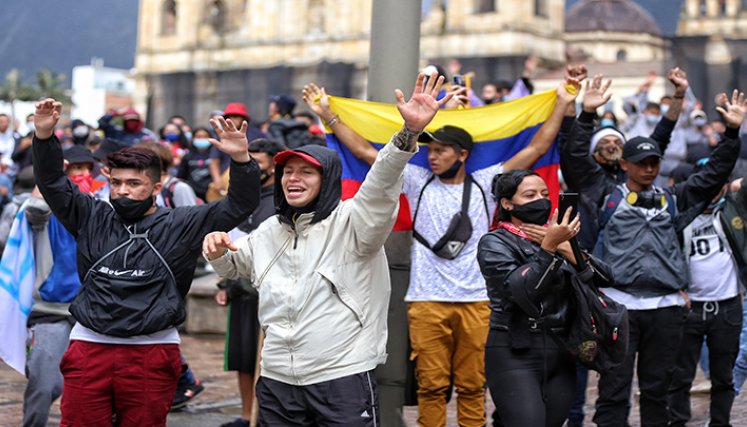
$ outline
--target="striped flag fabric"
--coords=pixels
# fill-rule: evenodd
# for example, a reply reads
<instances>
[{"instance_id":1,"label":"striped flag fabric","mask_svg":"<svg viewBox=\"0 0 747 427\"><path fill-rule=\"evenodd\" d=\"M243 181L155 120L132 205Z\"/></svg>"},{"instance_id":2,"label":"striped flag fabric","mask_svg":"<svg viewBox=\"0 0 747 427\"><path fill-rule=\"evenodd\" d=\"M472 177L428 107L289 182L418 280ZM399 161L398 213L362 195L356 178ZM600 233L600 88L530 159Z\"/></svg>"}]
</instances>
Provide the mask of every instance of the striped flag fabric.
<instances>
[{"instance_id":1,"label":"striped flag fabric","mask_svg":"<svg viewBox=\"0 0 747 427\"><path fill-rule=\"evenodd\" d=\"M33 294L35 282L35 267L33 249L33 237L31 227L26 218L24 205L18 212L11 227L10 233L0 261L0 335L4 343L0 346L0 357L11 367L21 374L25 373L27 325L27 319L33 304Z\"/></svg>"},{"instance_id":2,"label":"striped flag fabric","mask_svg":"<svg viewBox=\"0 0 747 427\"><path fill-rule=\"evenodd\" d=\"M467 172L471 173L507 160L529 144L536 132L549 117L555 106L557 96L555 91L547 91L515 100L476 108L439 111L426 130L433 131L445 125L454 125L465 129L472 135L475 145L466 164ZM395 105L330 96L330 107L349 127L379 149L390 140L391 136L401 129L403 121ZM338 152L343 164L342 186L344 199L350 198L357 192L369 169L369 165L356 157L341 143L330 129L326 129L327 145ZM554 143L552 147L532 168L541 175L550 189L551 199L556 207L559 190L558 170L559 166L559 151ZM412 226L409 205L402 194L399 216L393 231L411 230ZM424 145L411 161L428 169L427 150Z\"/></svg>"}]
</instances>

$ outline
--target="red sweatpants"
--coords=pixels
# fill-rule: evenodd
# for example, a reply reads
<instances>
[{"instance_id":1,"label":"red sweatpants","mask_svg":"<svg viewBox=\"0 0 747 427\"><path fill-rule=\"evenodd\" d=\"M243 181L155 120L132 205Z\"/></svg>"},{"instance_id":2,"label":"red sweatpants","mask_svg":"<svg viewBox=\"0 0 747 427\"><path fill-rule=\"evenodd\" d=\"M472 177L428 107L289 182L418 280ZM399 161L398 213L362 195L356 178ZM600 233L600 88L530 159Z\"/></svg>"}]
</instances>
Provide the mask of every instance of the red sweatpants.
<instances>
[{"instance_id":1,"label":"red sweatpants","mask_svg":"<svg viewBox=\"0 0 747 427\"><path fill-rule=\"evenodd\" d=\"M83 427L112 426L112 417L115 413L119 427L138 426L166 426L166 420L174 394L181 368L179 348L176 344L132 345L104 344L73 340L61 361L60 368L64 378L61 406L62 417L61 426Z\"/></svg>"}]
</instances>

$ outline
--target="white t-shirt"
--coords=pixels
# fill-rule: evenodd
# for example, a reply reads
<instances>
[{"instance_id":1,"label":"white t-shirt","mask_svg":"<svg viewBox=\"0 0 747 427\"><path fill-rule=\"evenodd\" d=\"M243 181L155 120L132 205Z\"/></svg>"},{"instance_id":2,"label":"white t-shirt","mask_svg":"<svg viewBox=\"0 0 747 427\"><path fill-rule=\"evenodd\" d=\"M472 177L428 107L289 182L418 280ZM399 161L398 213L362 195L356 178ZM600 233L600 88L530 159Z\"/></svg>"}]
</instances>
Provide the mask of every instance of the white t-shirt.
<instances>
[{"instance_id":1,"label":"white t-shirt","mask_svg":"<svg viewBox=\"0 0 747 427\"><path fill-rule=\"evenodd\" d=\"M491 218L496 205L490 192L490 187L493 177L502 171L504 165L498 164L471 174L474 180L472 187L468 213L472 223L473 233L457 258L449 260L440 257L414 239L412 247L412 263L409 287L404 301L476 302L488 300L485 283L477 261L477 247L479 240L488 230ZM461 210L463 188L463 184L445 184L436 177L425 189L415 223L415 229L431 244L437 242L445 233L454 215ZM431 170L409 163L405 168L403 190L410 206L411 214L414 215L421 191L432 174Z\"/></svg>"},{"instance_id":2,"label":"white t-shirt","mask_svg":"<svg viewBox=\"0 0 747 427\"><path fill-rule=\"evenodd\" d=\"M166 344L180 344L180 337L176 328L172 327L151 334L128 337L118 337L101 334L94 331L77 322L72 329L70 335L70 340L78 340L82 341L106 344L139 345Z\"/></svg>"},{"instance_id":3,"label":"white t-shirt","mask_svg":"<svg viewBox=\"0 0 747 427\"><path fill-rule=\"evenodd\" d=\"M691 282L688 292L689 297L695 301L718 301L728 299L738 295L738 284L737 273L734 263L727 246L728 242L721 239L713 225L714 218L712 214L701 214L691 223L692 238L689 251Z\"/></svg>"}]
</instances>

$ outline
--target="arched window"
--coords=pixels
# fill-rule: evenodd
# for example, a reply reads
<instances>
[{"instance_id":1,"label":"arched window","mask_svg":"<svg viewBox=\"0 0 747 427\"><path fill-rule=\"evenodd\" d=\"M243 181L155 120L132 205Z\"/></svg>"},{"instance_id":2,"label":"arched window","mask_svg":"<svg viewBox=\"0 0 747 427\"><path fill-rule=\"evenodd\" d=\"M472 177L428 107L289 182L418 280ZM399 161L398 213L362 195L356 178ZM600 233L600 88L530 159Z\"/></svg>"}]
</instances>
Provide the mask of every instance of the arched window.
<instances>
[{"instance_id":1,"label":"arched window","mask_svg":"<svg viewBox=\"0 0 747 427\"><path fill-rule=\"evenodd\" d=\"M225 8L221 0L212 0L208 6L208 21L210 25L216 33L224 33L226 25L225 20L226 13Z\"/></svg>"},{"instance_id":2,"label":"arched window","mask_svg":"<svg viewBox=\"0 0 747 427\"><path fill-rule=\"evenodd\" d=\"M476 2L475 7L476 13L491 13L496 11L496 0L475 0Z\"/></svg>"},{"instance_id":3,"label":"arched window","mask_svg":"<svg viewBox=\"0 0 747 427\"><path fill-rule=\"evenodd\" d=\"M536 16L547 17L548 15L547 4L547 0L535 0L534 5L535 3L535 14Z\"/></svg>"},{"instance_id":4,"label":"arched window","mask_svg":"<svg viewBox=\"0 0 747 427\"><path fill-rule=\"evenodd\" d=\"M616 60L619 62L623 62L627 61L627 54L626 50L622 49L619 49L616 54Z\"/></svg>"},{"instance_id":5,"label":"arched window","mask_svg":"<svg viewBox=\"0 0 747 427\"><path fill-rule=\"evenodd\" d=\"M177 5L175 0L165 0L163 4L162 10L161 23L161 35L172 35L176 33Z\"/></svg>"}]
</instances>

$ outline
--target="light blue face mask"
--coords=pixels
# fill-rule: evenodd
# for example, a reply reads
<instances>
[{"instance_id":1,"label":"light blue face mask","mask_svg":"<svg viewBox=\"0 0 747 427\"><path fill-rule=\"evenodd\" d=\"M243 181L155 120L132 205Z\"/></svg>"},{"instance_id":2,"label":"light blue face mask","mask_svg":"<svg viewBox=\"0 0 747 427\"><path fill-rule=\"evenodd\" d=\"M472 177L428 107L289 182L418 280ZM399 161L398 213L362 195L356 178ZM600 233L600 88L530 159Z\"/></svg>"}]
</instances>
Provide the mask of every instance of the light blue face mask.
<instances>
[{"instance_id":1,"label":"light blue face mask","mask_svg":"<svg viewBox=\"0 0 747 427\"><path fill-rule=\"evenodd\" d=\"M209 139L205 138L197 138L192 141L192 145L199 150L204 150L210 147L211 145Z\"/></svg>"},{"instance_id":2,"label":"light blue face mask","mask_svg":"<svg viewBox=\"0 0 747 427\"><path fill-rule=\"evenodd\" d=\"M187 140L191 140L193 135L192 132L186 131L188 132L184 132L184 135Z\"/></svg>"},{"instance_id":3,"label":"light blue face mask","mask_svg":"<svg viewBox=\"0 0 747 427\"><path fill-rule=\"evenodd\" d=\"M670 107L668 106L670 105L663 104L660 106L661 116L666 115Z\"/></svg>"},{"instance_id":4,"label":"light blue face mask","mask_svg":"<svg viewBox=\"0 0 747 427\"><path fill-rule=\"evenodd\" d=\"M615 123L612 119L606 118L604 118L600 120L600 128L613 127L615 127Z\"/></svg>"},{"instance_id":5,"label":"light blue face mask","mask_svg":"<svg viewBox=\"0 0 747 427\"><path fill-rule=\"evenodd\" d=\"M647 117L646 115L646 120L649 125L653 125L657 124L660 120L660 118L659 116L649 115Z\"/></svg>"}]
</instances>

